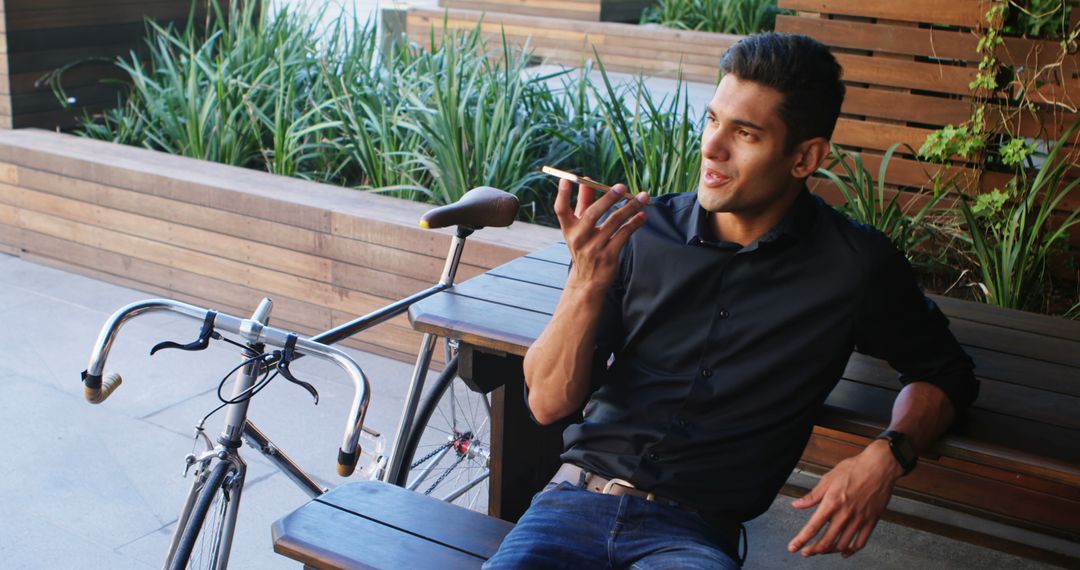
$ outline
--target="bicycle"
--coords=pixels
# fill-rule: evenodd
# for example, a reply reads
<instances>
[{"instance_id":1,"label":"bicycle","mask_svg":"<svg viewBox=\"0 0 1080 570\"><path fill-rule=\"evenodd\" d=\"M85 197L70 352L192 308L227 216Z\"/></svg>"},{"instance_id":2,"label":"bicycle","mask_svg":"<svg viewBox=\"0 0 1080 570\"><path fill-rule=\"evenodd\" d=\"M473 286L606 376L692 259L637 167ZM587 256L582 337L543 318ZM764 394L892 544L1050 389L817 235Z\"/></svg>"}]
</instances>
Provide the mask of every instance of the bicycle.
<instances>
[{"instance_id":1,"label":"bicycle","mask_svg":"<svg viewBox=\"0 0 1080 570\"><path fill-rule=\"evenodd\" d=\"M421 218L420 226L431 229L457 226L440 280L435 285L354 320L309 338L268 325L273 302L265 297L248 319L169 299L153 299L132 303L116 311L105 323L94 346L87 369L83 371L84 397L93 404L103 403L124 382L119 374L104 375L106 358L123 324L146 313L166 311L202 322L198 338L188 343L160 342L151 349L151 355L163 349L204 350L213 341L225 341L241 349L244 359L220 381L217 394L222 403L196 425L195 439L204 443L206 450L185 456L186 474L194 467L192 481L167 552L164 567L171 569L196 567L227 568L247 467L239 452L243 442L255 448L312 499L327 491L247 418L250 401L278 375L306 389L318 402L316 387L295 377L289 366L304 354L331 361L347 373L354 384L354 394L335 468L343 478L353 474L363 453L360 441L364 435L375 443L365 475L474 508L486 508L490 454L487 447L491 408L486 396L455 382L457 363L454 343L447 339L447 363L425 396L423 390L438 338L424 334L390 456L381 455L381 435L363 426L370 398L370 383L355 360L330 345L398 316L415 303L452 287L467 237L480 228L509 226L517 216L518 202L515 196L491 187L477 187L466 193L458 202L428 211ZM206 433L204 424L212 414L225 411L225 424L215 443ZM231 397L222 396L225 383L236 372L236 378Z\"/></svg>"}]
</instances>

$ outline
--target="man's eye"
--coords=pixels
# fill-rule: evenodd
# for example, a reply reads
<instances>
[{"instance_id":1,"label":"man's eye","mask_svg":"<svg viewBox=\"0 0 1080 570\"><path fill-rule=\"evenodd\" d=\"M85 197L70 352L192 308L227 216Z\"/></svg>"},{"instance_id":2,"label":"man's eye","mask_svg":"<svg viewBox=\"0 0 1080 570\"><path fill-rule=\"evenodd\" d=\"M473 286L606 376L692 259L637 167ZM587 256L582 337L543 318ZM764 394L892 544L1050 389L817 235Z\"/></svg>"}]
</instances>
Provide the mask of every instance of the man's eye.
<instances>
[{"instance_id":1,"label":"man's eye","mask_svg":"<svg viewBox=\"0 0 1080 570\"><path fill-rule=\"evenodd\" d=\"M737 133L738 136L743 139L748 141L756 139L753 133L749 131L745 130L739 130Z\"/></svg>"}]
</instances>

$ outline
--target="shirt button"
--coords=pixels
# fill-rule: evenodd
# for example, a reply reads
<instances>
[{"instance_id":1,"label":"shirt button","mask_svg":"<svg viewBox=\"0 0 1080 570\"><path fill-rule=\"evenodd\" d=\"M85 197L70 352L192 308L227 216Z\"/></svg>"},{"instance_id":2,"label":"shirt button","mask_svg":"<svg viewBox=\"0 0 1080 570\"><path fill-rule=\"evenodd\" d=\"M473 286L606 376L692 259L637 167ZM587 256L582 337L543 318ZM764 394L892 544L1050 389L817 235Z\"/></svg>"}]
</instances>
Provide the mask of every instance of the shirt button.
<instances>
[{"instance_id":1,"label":"shirt button","mask_svg":"<svg viewBox=\"0 0 1080 570\"><path fill-rule=\"evenodd\" d=\"M729 318L730 314L728 310L724 309L721 309L718 314L721 319L725 319Z\"/></svg>"},{"instance_id":2,"label":"shirt button","mask_svg":"<svg viewBox=\"0 0 1080 570\"><path fill-rule=\"evenodd\" d=\"M701 376L708 378L712 376L713 375L713 371L709 368L705 368L701 370Z\"/></svg>"},{"instance_id":3,"label":"shirt button","mask_svg":"<svg viewBox=\"0 0 1080 570\"><path fill-rule=\"evenodd\" d=\"M650 461L656 462L659 461L660 457L658 453L654 452L650 452L647 457Z\"/></svg>"}]
</instances>

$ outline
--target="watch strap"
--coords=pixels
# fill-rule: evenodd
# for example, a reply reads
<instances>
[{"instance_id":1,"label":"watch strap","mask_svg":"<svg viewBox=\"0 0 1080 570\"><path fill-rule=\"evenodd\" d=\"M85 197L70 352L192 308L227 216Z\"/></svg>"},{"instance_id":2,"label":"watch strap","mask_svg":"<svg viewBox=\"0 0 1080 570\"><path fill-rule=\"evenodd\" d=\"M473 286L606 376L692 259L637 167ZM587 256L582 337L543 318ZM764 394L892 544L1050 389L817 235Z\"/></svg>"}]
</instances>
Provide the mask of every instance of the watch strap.
<instances>
[{"instance_id":1,"label":"watch strap","mask_svg":"<svg viewBox=\"0 0 1080 570\"><path fill-rule=\"evenodd\" d=\"M903 470L903 474L906 475L912 471L916 466L918 461L918 455L909 437L902 432L890 430L885 430L878 435L876 439L884 439L888 441L892 453Z\"/></svg>"}]
</instances>

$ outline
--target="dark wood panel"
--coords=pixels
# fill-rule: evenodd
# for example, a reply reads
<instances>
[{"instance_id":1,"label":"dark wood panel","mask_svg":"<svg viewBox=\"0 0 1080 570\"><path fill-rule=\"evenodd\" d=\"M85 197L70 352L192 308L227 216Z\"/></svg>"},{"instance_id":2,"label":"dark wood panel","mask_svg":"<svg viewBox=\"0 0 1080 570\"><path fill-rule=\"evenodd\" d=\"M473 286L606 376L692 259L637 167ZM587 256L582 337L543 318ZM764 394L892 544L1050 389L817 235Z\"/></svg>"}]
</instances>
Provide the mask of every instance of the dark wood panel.
<instances>
[{"instance_id":1,"label":"dark wood panel","mask_svg":"<svg viewBox=\"0 0 1080 570\"><path fill-rule=\"evenodd\" d=\"M63 9L49 10L29 10L9 11L6 16L6 31L73 27L82 25L89 26L98 26L103 24L141 22L145 18L174 20L184 18L190 13L191 4L186 0L168 0L153 2L148 1L132 4L122 4L106 9L84 3Z\"/></svg>"}]
</instances>

